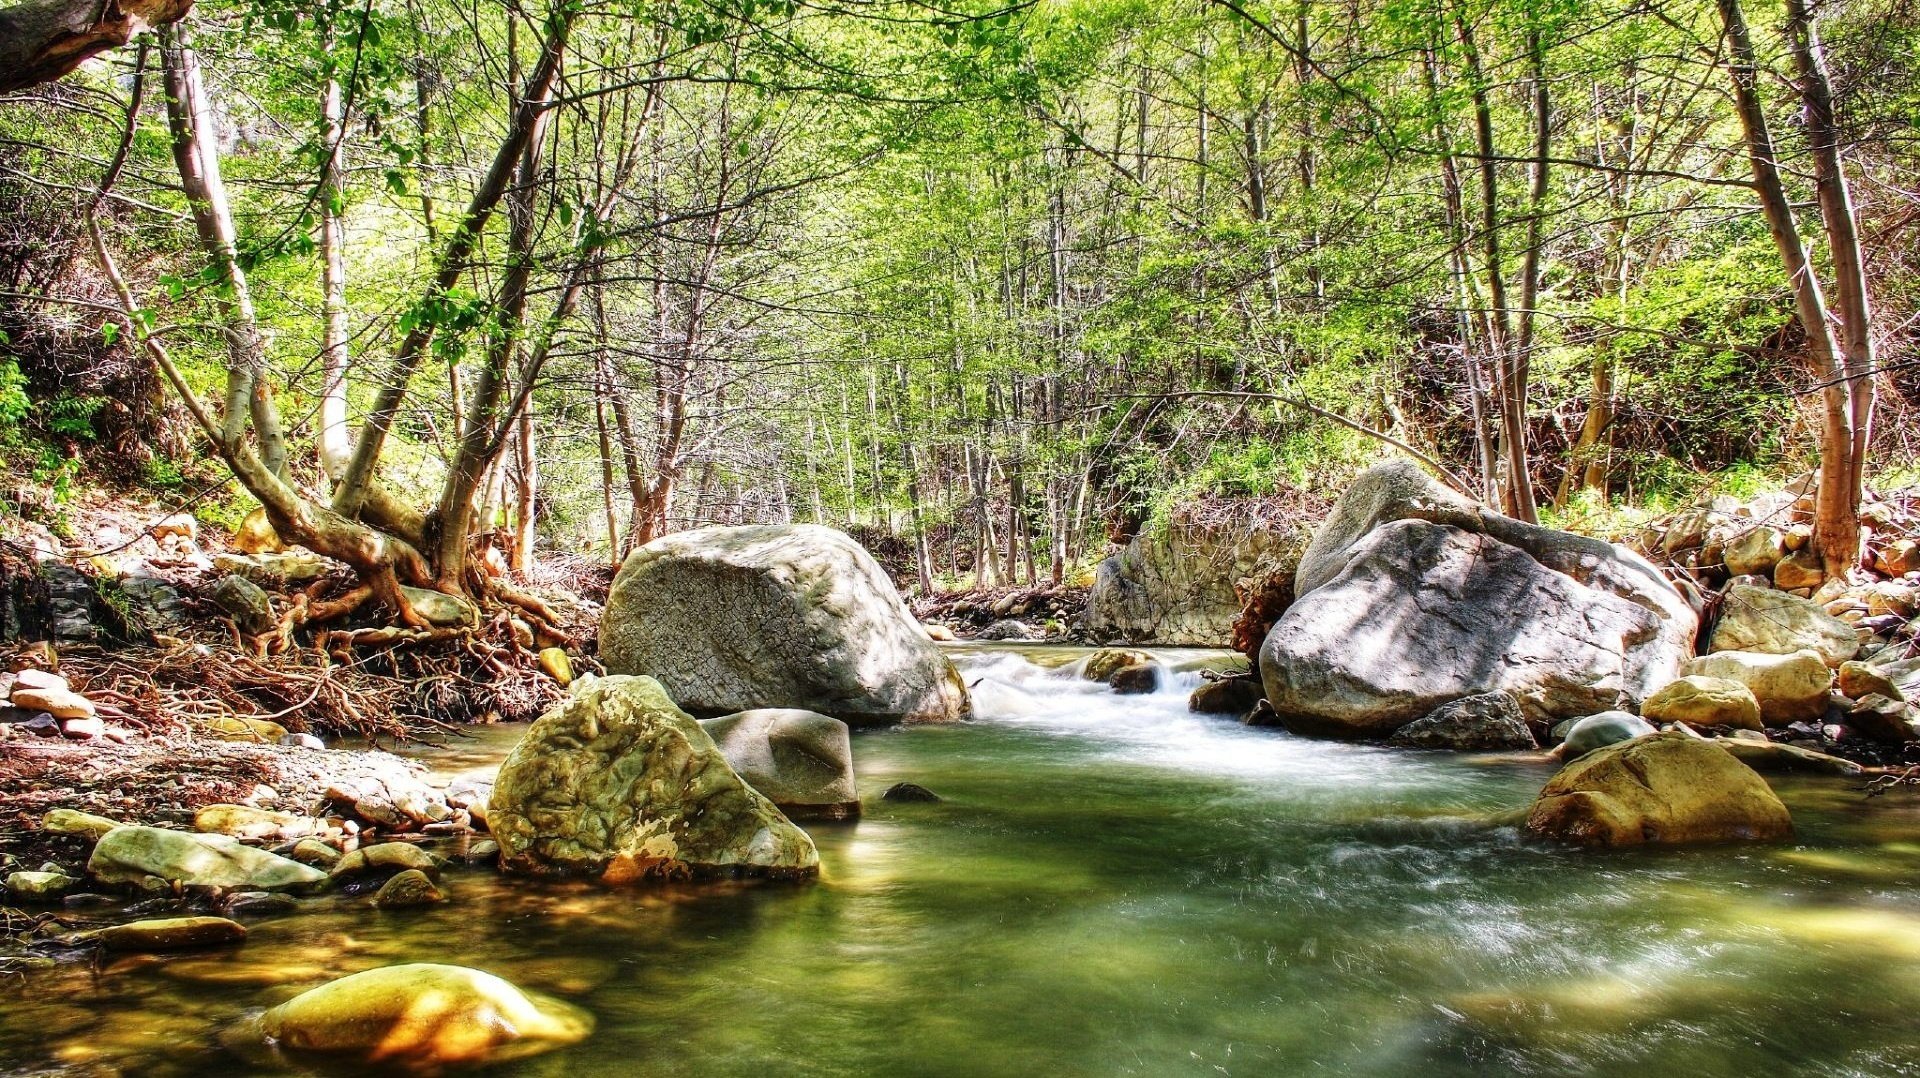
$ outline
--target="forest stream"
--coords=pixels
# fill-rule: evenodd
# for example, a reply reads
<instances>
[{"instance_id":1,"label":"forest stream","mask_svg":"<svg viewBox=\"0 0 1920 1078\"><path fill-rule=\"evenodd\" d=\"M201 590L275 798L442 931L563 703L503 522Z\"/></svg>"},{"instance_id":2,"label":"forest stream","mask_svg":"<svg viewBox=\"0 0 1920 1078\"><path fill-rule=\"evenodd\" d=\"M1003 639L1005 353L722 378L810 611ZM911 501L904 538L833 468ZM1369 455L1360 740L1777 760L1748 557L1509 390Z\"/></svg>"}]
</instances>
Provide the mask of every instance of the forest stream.
<instances>
[{"instance_id":1,"label":"forest stream","mask_svg":"<svg viewBox=\"0 0 1920 1078\"><path fill-rule=\"evenodd\" d=\"M0 1057L8 1074L59 1066L160 1076L262 1074L262 1066L219 1047L218 1031L323 979L397 961L461 962L571 1001L595 1015L595 1034L570 1049L502 1065L495 1073L525 1075L909 1074L913 1075L1440 1074L1900 1074L1920 1072L1920 803L1909 797L1866 801L1853 780L1781 780L1800 838L1790 846L1622 851L1601 859L1476 822L1527 803L1552 771L1550 761L1392 750L1304 739L1187 711L1199 667L1235 661L1227 652L1155 650L1168 672L1155 693L1124 697L1067 671L1086 648L969 644L949 649L976 695L977 722L860 733L853 743L866 816L855 824L809 824L823 861L818 882L708 884L622 889L546 884L467 869L448 876L457 903L397 915L368 911L365 896L332 895L311 912L254 922L246 944L226 952L105 959L97 970L74 964L0 986ZM447 745L409 750L444 775L491 772L526 728L502 724ZM941 803L889 803L879 793L904 780L935 790Z\"/></svg>"}]
</instances>

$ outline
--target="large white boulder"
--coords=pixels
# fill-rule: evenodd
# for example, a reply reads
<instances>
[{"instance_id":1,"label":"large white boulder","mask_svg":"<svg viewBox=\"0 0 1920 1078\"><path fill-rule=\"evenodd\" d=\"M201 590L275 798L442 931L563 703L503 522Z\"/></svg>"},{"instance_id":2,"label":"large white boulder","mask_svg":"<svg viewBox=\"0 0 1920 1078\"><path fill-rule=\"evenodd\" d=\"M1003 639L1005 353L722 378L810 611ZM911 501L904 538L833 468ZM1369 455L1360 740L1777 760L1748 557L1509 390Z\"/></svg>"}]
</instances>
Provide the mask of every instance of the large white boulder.
<instances>
[{"instance_id":1,"label":"large white boulder","mask_svg":"<svg viewBox=\"0 0 1920 1078\"><path fill-rule=\"evenodd\" d=\"M1303 557L1297 578L1301 596L1269 633L1259 657L1269 703L1289 731L1319 736L1381 738L1453 699L1500 690L1511 694L1529 719L1546 723L1618 708L1634 709L1648 693L1672 680L1691 651L1698 618L1684 598L1647 561L1618 545L1521 523L1479 507L1428 478L1411 461L1397 460L1370 469L1339 501Z\"/></svg>"},{"instance_id":2,"label":"large white boulder","mask_svg":"<svg viewBox=\"0 0 1920 1078\"><path fill-rule=\"evenodd\" d=\"M958 672L915 622L898 593L869 553L843 533L816 525L714 527L664 536L631 553L614 580L601 624L601 660L611 674L645 674L658 679L676 703L695 715L714 716L759 708L804 708L856 725L963 719L972 714L969 696Z\"/></svg>"}]
</instances>

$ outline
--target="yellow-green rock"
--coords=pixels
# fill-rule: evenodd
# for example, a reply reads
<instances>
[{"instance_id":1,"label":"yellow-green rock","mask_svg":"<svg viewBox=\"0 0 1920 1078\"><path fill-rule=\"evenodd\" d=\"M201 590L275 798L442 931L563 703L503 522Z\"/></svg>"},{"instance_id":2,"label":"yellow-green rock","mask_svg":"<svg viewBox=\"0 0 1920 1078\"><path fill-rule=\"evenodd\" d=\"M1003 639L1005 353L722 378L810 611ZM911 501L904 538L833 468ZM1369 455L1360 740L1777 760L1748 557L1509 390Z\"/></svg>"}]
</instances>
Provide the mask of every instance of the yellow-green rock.
<instances>
[{"instance_id":1,"label":"yellow-green rock","mask_svg":"<svg viewBox=\"0 0 1920 1078\"><path fill-rule=\"evenodd\" d=\"M242 839L292 838L311 835L324 829L324 823L314 818L234 804L216 804L203 807L195 813L194 828L200 832L227 835Z\"/></svg>"},{"instance_id":2,"label":"yellow-green rock","mask_svg":"<svg viewBox=\"0 0 1920 1078\"><path fill-rule=\"evenodd\" d=\"M441 862L418 846L401 842L389 842L355 849L347 853L336 862L329 874L335 879L397 871L416 870L436 879L440 872Z\"/></svg>"},{"instance_id":3,"label":"yellow-green rock","mask_svg":"<svg viewBox=\"0 0 1920 1078\"><path fill-rule=\"evenodd\" d=\"M1684 722L1691 726L1729 726L1741 729L1759 730L1763 728L1759 702L1752 690L1738 680L1700 675L1687 675L1667 684L1647 697L1640 708L1642 717L1654 723Z\"/></svg>"},{"instance_id":4,"label":"yellow-green rock","mask_svg":"<svg viewBox=\"0 0 1920 1078\"><path fill-rule=\"evenodd\" d=\"M98 943L107 950L123 952L157 952L218 946L243 941L248 933L245 927L227 918L210 916L179 917L142 920L114 926L84 934L85 938Z\"/></svg>"},{"instance_id":5,"label":"yellow-green rock","mask_svg":"<svg viewBox=\"0 0 1920 1078\"><path fill-rule=\"evenodd\" d=\"M1152 664L1153 659L1147 653L1132 649L1104 648L1089 654L1081 671L1086 680L1106 683L1118 672L1129 667Z\"/></svg>"},{"instance_id":6,"label":"yellow-green rock","mask_svg":"<svg viewBox=\"0 0 1920 1078\"><path fill-rule=\"evenodd\" d=\"M101 816L76 810L62 808L49 811L43 818L41 828L50 833L82 836L92 841L97 841L116 828L122 826L120 822Z\"/></svg>"},{"instance_id":7,"label":"yellow-green rock","mask_svg":"<svg viewBox=\"0 0 1920 1078\"><path fill-rule=\"evenodd\" d=\"M185 886L217 887L229 890L281 891L306 888L325 880L325 875L312 867L245 845L228 836L188 833L141 826L122 826L111 831L98 841L87 864L88 873L101 882L145 886L151 877Z\"/></svg>"},{"instance_id":8,"label":"yellow-green rock","mask_svg":"<svg viewBox=\"0 0 1920 1078\"><path fill-rule=\"evenodd\" d=\"M1755 772L1716 744L1679 731L1671 731L1603 747L1566 766L1548 782L1527 814L1526 828L1538 836L1594 847L1617 847L1650 844L1667 845L1735 841L1776 841L1791 838L1794 829L1786 807Z\"/></svg>"},{"instance_id":9,"label":"yellow-green rock","mask_svg":"<svg viewBox=\"0 0 1920 1078\"><path fill-rule=\"evenodd\" d=\"M204 728L216 739L226 741L274 744L289 732L285 727L271 721L237 716L222 716L209 721Z\"/></svg>"},{"instance_id":10,"label":"yellow-green rock","mask_svg":"<svg viewBox=\"0 0 1920 1078\"><path fill-rule=\"evenodd\" d=\"M570 686L574 676L569 657L563 648L549 647L540 651L537 657L540 667L563 688Z\"/></svg>"},{"instance_id":11,"label":"yellow-green rock","mask_svg":"<svg viewBox=\"0 0 1920 1078\"><path fill-rule=\"evenodd\" d=\"M649 676L582 678L568 697L536 721L499 770L486 814L506 872L541 875L588 876L616 885L648 877L736 875L810 876L818 872L818 854L811 839L735 773L713 739Z\"/></svg>"},{"instance_id":12,"label":"yellow-green rock","mask_svg":"<svg viewBox=\"0 0 1920 1078\"><path fill-rule=\"evenodd\" d=\"M316 987L270 1010L241 1028L239 1037L295 1055L310 1053L369 1064L429 1071L450 1066L480 1064L521 1057L576 1043L592 1032L592 1017L565 1003L522 990L497 976L470 968L437 964L407 964L368 970Z\"/></svg>"},{"instance_id":13,"label":"yellow-green rock","mask_svg":"<svg viewBox=\"0 0 1920 1078\"><path fill-rule=\"evenodd\" d=\"M437 904L446 901L445 895L428 875L418 869L408 869L395 875L384 884L376 894L373 903L377 909L400 909Z\"/></svg>"}]
</instances>

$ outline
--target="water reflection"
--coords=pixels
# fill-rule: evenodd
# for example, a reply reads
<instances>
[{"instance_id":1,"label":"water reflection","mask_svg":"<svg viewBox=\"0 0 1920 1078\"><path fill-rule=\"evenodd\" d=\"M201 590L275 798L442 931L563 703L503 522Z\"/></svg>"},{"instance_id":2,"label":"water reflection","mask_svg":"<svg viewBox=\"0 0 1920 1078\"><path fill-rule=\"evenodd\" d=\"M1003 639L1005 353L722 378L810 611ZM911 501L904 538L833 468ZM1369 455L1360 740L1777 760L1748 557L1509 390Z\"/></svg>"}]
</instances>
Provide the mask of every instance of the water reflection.
<instances>
[{"instance_id":1,"label":"water reflection","mask_svg":"<svg viewBox=\"0 0 1920 1078\"><path fill-rule=\"evenodd\" d=\"M1185 710L1197 674L1181 665L1220 654L1159 653L1168 671L1156 693L1123 698L1073 675L1082 651L1011 646L955 648L981 705L978 723L861 733L854 746L869 814L857 824L812 827L825 869L818 884L730 884L609 892L583 885L504 883L482 872L449 875L452 905L404 914L373 914L362 899L326 898L313 913L262 921L237 951L65 968L0 988L0 1066L164 1075L258 1073L214 1044L220 1026L326 978L401 960L466 962L588 1008L599 1021L594 1037L571 1050L502 1067L510 1075L804 1075L1569 1074L1888 1074L1920 1071L1920 808L1897 796L1866 803L1842 780L1794 778L1782 785L1802 835L1798 847L1584 854L1539 846L1480 821L1531 797L1547 768L1305 741ZM446 772L484 771L502 757L518 731L495 727L432 757ZM940 804L890 804L876 795L896 781L916 781L944 796Z\"/></svg>"}]
</instances>

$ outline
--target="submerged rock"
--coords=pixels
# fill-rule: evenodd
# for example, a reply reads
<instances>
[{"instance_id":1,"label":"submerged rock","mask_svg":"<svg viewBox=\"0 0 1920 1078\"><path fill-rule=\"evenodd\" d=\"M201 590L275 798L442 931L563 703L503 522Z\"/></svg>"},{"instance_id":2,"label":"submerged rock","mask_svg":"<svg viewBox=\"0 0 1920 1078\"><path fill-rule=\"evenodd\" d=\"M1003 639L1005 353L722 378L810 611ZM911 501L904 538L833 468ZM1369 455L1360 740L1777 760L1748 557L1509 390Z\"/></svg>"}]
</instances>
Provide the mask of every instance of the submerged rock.
<instances>
[{"instance_id":1,"label":"submerged rock","mask_svg":"<svg viewBox=\"0 0 1920 1078\"><path fill-rule=\"evenodd\" d=\"M387 842L355 849L342 856L332 867L328 875L335 881L370 876L377 876L412 870L437 878L441 870L441 861L419 847L405 842Z\"/></svg>"},{"instance_id":2,"label":"submerged rock","mask_svg":"<svg viewBox=\"0 0 1920 1078\"><path fill-rule=\"evenodd\" d=\"M711 737L671 700L658 681L649 677L582 678L572 696L536 721L499 770L487 814L505 871L538 875L592 876L613 884L647 877L725 875L813 876L819 858L811 839L736 775Z\"/></svg>"},{"instance_id":3,"label":"submerged rock","mask_svg":"<svg viewBox=\"0 0 1920 1078\"><path fill-rule=\"evenodd\" d=\"M846 819L860 815L848 726L835 718L799 709L758 709L700 722L739 777L791 818Z\"/></svg>"},{"instance_id":4,"label":"submerged rock","mask_svg":"<svg viewBox=\"0 0 1920 1078\"><path fill-rule=\"evenodd\" d=\"M1863 774L1865 769L1855 762L1793 745L1741 738L1719 738L1714 743L1757 772L1804 772L1853 777Z\"/></svg>"},{"instance_id":5,"label":"submerged rock","mask_svg":"<svg viewBox=\"0 0 1920 1078\"><path fill-rule=\"evenodd\" d=\"M708 527L661 537L630 554L613 583L601 625L601 659L609 673L652 675L678 704L697 714L717 715L770 707L806 708L858 725L964 719L972 712L965 685L947 657L926 637L873 557L845 534L817 525Z\"/></svg>"},{"instance_id":6,"label":"submerged rock","mask_svg":"<svg viewBox=\"0 0 1920 1078\"><path fill-rule=\"evenodd\" d=\"M1449 702L1395 732L1389 743L1401 747L1460 750L1524 750L1537 748L1538 744L1513 697L1505 691L1473 695Z\"/></svg>"},{"instance_id":7,"label":"submerged rock","mask_svg":"<svg viewBox=\"0 0 1920 1078\"><path fill-rule=\"evenodd\" d=\"M313 988L239 1026L225 1039L231 1044L293 1055L311 1054L335 1060L425 1071L518 1058L576 1043L592 1032L591 1016L563 1002L524 991L497 976L470 968L436 964L406 964L365 971Z\"/></svg>"},{"instance_id":8,"label":"submerged rock","mask_svg":"<svg viewBox=\"0 0 1920 1078\"><path fill-rule=\"evenodd\" d=\"M141 920L84 933L76 938L97 943L108 951L134 952L154 952L202 948L241 942L247 937L246 927L226 918L209 916L184 917Z\"/></svg>"},{"instance_id":9,"label":"submerged rock","mask_svg":"<svg viewBox=\"0 0 1920 1078\"><path fill-rule=\"evenodd\" d=\"M918 803L936 803L943 800L939 795L920 785L908 782L902 782L889 787L882 795L883 800L891 802Z\"/></svg>"},{"instance_id":10,"label":"submerged rock","mask_svg":"<svg viewBox=\"0 0 1920 1078\"><path fill-rule=\"evenodd\" d=\"M1483 509L1431 480L1408 460L1377 465L1344 494L1303 555L1296 580L1300 597L1268 634L1259 659L1268 699L1282 724L1294 732L1320 736L1382 737L1455 698L1498 690L1513 694L1528 719L1545 721L1632 706L1673 677L1690 652L1697 619L1687 602L1651 565L1622 546L1521 523Z\"/></svg>"},{"instance_id":11,"label":"submerged rock","mask_svg":"<svg viewBox=\"0 0 1920 1078\"><path fill-rule=\"evenodd\" d=\"M377 892L373 901L375 907L381 909L403 909L438 904L446 901L446 896L426 873L417 869L406 869L391 877Z\"/></svg>"},{"instance_id":12,"label":"submerged rock","mask_svg":"<svg viewBox=\"0 0 1920 1078\"><path fill-rule=\"evenodd\" d=\"M246 890L281 891L309 887L324 881L325 875L312 867L242 844L229 836L187 833L142 826L121 826L103 836L95 847L87 867L89 874L102 882L145 887L152 878L176 885Z\"/></svg>"},{"instance_id":13,"label":"submerged rock","mask_svg":"<svg viewBox=\"0 0 1920 1078\"><path fill-rule=\"evenodd\" d=\"M1674 730L1599 749L1566 766L1548 782L1528 813L1525 826L1534 835L1582 845L1607 848L1649 844L1667 845L1735 841L1778 841L1793 837L1793 827L1787 808L1755 772L1715 743Z\"/></svg>"}]
</instances>

